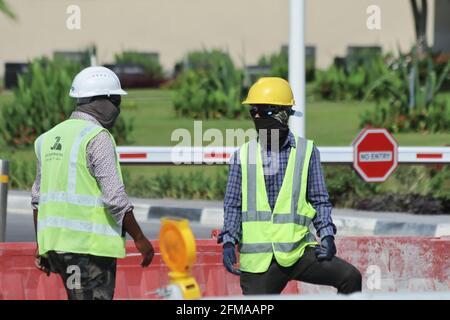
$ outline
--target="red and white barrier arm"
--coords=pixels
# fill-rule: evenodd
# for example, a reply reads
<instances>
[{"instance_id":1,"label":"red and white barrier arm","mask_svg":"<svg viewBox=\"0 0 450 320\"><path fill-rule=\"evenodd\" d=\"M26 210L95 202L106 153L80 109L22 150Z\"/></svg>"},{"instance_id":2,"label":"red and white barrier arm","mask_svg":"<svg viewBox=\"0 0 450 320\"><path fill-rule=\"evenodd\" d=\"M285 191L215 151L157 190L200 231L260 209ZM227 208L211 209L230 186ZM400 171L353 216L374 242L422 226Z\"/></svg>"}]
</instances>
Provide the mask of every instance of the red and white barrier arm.
<instances>
[{"instance_id":1,"label":"red and white barrier arm","mask_svg":"<svg viewBox=\"0 0 450 320\"><path fill-rule=\"evenodd\" d=\"M234 151L238 148L232 147L163 147L119 146L117 149L119 157L120 163L125 164L160 164L169 165L182 164L186 165L219 164L227 164ZM405 164L450 164L450 147L398 147L398 162ZM353 161L353 146L347 147L319 147L321 155L321 162L329 164L342 164L346 163L351 164Z\"/></svg>"},{"instance_id":2,"label":"red and white barrier arm","mask_svg":"<svg viewBox=\"0 0 450 320\"><path fill-rule=\"evenodd\" d=\"M399 163L417 163L421 164L432 163L450 164L450 147L399 147Z\"/></svg>"}]
</instances>

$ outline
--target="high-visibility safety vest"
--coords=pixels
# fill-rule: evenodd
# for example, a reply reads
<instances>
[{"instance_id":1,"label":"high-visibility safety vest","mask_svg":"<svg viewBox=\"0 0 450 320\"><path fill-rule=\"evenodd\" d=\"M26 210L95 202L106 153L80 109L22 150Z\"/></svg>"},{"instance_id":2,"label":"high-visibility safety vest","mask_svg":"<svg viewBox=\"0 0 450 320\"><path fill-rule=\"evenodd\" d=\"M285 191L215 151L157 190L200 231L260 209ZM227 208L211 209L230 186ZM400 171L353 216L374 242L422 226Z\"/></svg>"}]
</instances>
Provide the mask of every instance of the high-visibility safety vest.
<instances>
[{"instance_id":1,"label":"high-visibility safety vest","mask_svg":"<svg viewBox=\"0 0 450 320\"><path fill-rule=\"evenodd\" d=\"M70 119L61 123L39 137L35 143L35 151L41 165L41 176L37 234L40 256L51 250L67 252L119 258L125 257L125 239L122 235L122 226L117 224L102 201L102 192L95 178L90 174L87 164L86 148L90 140L102 131L109 132L104 128L85 120L77 119ZM119 174L122 179L119 163L116 156L116 163Z\"/></svg>"},{"instance_id":2,"label":"high-visibility safety vest","mask_svg":"<svg viewBox=\"0 0 450 320\"><path fill-rule=\"evenodd\" d=\"M312 141L296 137L296 147L291 149L285 174L273 211L270 206L266 190L261 155L261 145L254 140L249 141L241 147L240 152L242 179L242 238L239 245L240 257L240 269L246 272L257 273L266 272L273 258L283 267L289 267L301 258L307 245L317 245L314 237L309 231L309 226L316 213L315 210L306 198L308 171L313 145Z\"/></svg>"}]
</instances>

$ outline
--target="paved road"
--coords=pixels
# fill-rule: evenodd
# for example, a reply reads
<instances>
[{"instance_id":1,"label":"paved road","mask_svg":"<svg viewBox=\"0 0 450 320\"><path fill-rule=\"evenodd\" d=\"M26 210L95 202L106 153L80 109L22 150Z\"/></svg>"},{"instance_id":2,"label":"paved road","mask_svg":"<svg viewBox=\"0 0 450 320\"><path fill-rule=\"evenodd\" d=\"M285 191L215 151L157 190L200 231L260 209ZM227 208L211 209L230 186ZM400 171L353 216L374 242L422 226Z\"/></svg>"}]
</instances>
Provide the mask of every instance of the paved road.
<instances>
[{"instance_id":1,"label":"paved road","mask_svg":"<svg viewBox=\"0 0 450 320\"><path fill-rule=\"evenodd\" d=\"M32 214L28 215L21 213L16 213L13 211L9 211L7 219L6 238L7 242L31 242L35 241L35 235ZM146 222L139 222L146 236L152 239L156 239L159 237L160 221L155 219L156 220L150 220ZM196 239L205 239L210 238L211 230L216 227L207 226L196 223L189 223Z\"/></svg>"}]
</instances>

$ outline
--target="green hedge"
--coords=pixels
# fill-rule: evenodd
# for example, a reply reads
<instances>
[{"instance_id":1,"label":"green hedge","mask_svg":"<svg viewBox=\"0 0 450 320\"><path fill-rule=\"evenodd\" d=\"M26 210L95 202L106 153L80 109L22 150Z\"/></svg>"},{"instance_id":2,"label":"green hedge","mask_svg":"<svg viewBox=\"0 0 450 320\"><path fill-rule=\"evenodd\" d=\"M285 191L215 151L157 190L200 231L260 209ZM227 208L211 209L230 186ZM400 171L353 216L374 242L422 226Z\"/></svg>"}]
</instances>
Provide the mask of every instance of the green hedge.
<instances>
[{"instance_id":1,"label":"green hedge","mask_svg":"<svg viewBox=\"0 0 450 320\"><path fill-rule=\"evenodd\" d=\"M126 184L126 190L132 196L148 198L165 198L188 199L216 200L223 199L227 178L227 170L223 167L213 176L208 176L202 171L197 171L179 175L174 175L170 169L150 179L142 177L131 179L129 174L124 169L124 180Z\"/></svg>"},{"instance_id":2,"label":"green hedge","mask_svg":"<svg viewBox=\"0 0 450 320\"><path fill-rule=\"evenodd\" d=\"M10 162L10 188L14 189L25 190L29 190L32 186L36 176L36 161L16 160Z\"/></svg>"},{"instance_id":3,"label":"green hedge","mask_svg":"<svg viewBox=\"0 0 450 320\"><path fill-rule=\"evenodd\" d=\"M351 166L337 166L324 166L324 172L330 199L334 206L377 211L395 211L425 214L450 214L450 166L400 166L387 182L371 184L365 182L352 170ZM131 177L126 167L122 170L127 193L131 196L149 198L198 199L205 200L222 200L226 189L228 169L223 165L214 175L207 175L201 170L175 175L169 169L151 178L139 177ZM35 161L13 161L11 165L11 187L15 189L30 189L35 177Z\"/></svg>"}]
</instances>

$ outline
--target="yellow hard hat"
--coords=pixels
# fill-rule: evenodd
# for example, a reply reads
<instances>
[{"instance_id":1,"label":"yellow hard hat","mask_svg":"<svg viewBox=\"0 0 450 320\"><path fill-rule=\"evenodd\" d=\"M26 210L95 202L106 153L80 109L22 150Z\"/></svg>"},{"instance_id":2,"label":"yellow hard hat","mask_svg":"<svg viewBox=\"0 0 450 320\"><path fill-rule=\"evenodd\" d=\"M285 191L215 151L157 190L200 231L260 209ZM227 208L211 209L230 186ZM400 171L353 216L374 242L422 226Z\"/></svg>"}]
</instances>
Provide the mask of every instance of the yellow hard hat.
<instances>
[{"instance_id":1,"label":"yellow hard hat","mask_svg":"<svg viewBox=\"0 0 450 320\"><path fill-rule=\"evenodd\" d=\"M290 86L288 82L282 78L276 77L261 77L256 83L252 85L248 93L247 98L241 103L250 105L257 104L264 104L284 106L292 106L295 104L292 91Z\"/></svg>"}]
</instances>

